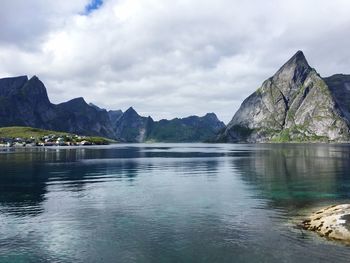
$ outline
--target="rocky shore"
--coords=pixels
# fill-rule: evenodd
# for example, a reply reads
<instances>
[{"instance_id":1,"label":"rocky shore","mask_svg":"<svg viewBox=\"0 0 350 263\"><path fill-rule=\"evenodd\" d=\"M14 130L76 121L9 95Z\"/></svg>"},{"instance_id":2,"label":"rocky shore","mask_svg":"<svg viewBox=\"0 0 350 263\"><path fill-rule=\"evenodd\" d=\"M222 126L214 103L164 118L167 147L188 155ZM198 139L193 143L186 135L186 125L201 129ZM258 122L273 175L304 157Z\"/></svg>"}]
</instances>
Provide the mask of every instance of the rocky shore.
<instances>
[{"instance_id":1,"label":"rocky shore","mask_svg":"<svg viewBox=\"0 0 350 263\"><path fill-rule=\"evenodd\" d=\"M303 229L313 231L317 233L321 236L331 240L335 240L340 241L346 244L350 245L350 204L343 204L339 205L335 205L324 208L314 213L300 224Z\"/></svg>"}]
</instances>

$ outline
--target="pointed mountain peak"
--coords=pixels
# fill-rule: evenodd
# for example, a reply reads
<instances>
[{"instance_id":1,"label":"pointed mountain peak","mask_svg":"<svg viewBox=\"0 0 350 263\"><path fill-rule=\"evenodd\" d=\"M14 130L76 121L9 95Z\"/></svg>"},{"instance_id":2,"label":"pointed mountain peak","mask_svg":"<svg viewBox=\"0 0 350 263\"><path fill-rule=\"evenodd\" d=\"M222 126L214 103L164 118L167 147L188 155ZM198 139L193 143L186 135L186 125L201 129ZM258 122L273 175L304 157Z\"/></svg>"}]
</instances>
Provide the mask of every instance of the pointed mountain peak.
<instances>
[{"instance_id":1,"label":"pointed mountain peak","mask_svg":"<svg viewBox=\"0 0 350 263\"><path fill-rule=\"evenodd\" d=\"M286 64L301 64L309 66L309 65L306 58L304 54L301 50L300 50L296 52L290 59Z\"/></svg>"},{"instance_id":2,"label":"pointed mountain peak","mask_svg":"<svg viewBox=\"0 0 350 263\"><path fill-rule=\"evenodd\" d=\"M28 80L30 81L34 81L35 80L36 81L40 79L35 75L33 76Z\"/></svg>"},{"instance_id":3,"label":"pointed mountain peak","mask_svg":"<svg viewBox=\"0 0 350 263\"><path fill-rule=\"evenodd\" d=\"M29 79L28 82L31 86L32 85L43 88L44 87L46 89L44 84L38 77L34 75L34 76Z\"/></svg>"},{"instance_id":4,"label":"pointed mountain peak","mask_svg":"<svg viewBox=\"0 0 350 263\"><path fill-rule=\"evenodd\" d=\"M285 79L285 80L289 79L295 81L303 81L308 74L312 69L309 65L303 52L299 50L279 69L273 77L275 79Z\"/></svg>"},{"instance_id":5,"label":"pointed mountain peak","mask_svg":"<svg viewBox=\"0 0 350 263\"><path fill-rule=\"evenodd\" d=\"M299 66L310 67L304 54L301 50L299 50L283 65L281 69L288 67L297 66Z\"/></svg>"},{"instance_id":6,"label":"pointed mountain peak","mask_svg":"<svg viewBox=\"0 0 350 263\"><path fill-rule=\"evenodd\" d=\"M137 113L133 107L131 107L129 108L125 111L121 117L121 118L126 119L137 119L142 117Z\"/></svg>"},{"instance_id":7,"label":"pointed mountain peak","mask_svg":"<svg viewBox=\"0 0 350 263\"><path fill-rule=\"evenodd\" d=\"M306 59L304 54L303 51L299 50L294 54L293 58L294 57L301 59Z\"/></svg>"},{"instance_id":8,"label":"pointed mountain peak","mask_svg":"<svg viewBox=\"0 0 350 263\"><path fill-rule=\"evenodd\" d=\"M207 113L202 117L206 118L217 119L218 121L217 115L216 114L212 112L213 113Z\"/></svg>"},{"instance_id":9,"label":"pointed mountain peak","mask_svg":"<svg viewBox=\"0 0 350 263\"><path fill-rule=\"evenodd\" d=\"M34 76L30 78L24 87L24 89L31 93L33 95L39 95L47 97L47 93L46 88L44 84L37 76Z\"/></svg>"},{"instance_id":10,"label":"pointed mountain peak","mask_svg":"<svg viewBox=\"0 0 350 263\"><path fill-rule=\"evenodd\" d=\"M129 115L130 114L134 114L138 115L138 114L133 107L128 108L126 111L124 111L126 112L124 113Z\"/></svg>"}]
</instances>

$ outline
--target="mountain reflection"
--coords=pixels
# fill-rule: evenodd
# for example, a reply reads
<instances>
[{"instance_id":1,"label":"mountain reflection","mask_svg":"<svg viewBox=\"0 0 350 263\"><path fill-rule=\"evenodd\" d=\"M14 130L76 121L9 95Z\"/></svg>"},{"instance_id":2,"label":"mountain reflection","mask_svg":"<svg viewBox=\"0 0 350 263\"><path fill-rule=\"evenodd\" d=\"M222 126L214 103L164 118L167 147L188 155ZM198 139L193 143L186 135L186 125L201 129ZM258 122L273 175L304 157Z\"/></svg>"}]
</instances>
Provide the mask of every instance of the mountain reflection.
<instances>
[{"instance_id":1,"label":"mountain reflection","mask_svg":"<svg viewBox=\"0 0 350 263\"><path fill-rule=\"evenodd\" d=\"M325 242L316 242L312 237L290 227L290 220L300 216L309 205L313 207L321 202L327 203L346 202L350 199L349 161L350 153L347 145L253 145L219 144L184 144L134 145L130 144L105 147L73 148L19 148L0 154L0 262L114 262L116 258L121 262L168 262L170 258L172 262L230 262L234 259L241 262L280 262L282 257L297 262L346 262L350 255L348 249Z\"/></svg>"},{"instance_id":2,"label":"mountain reflection","mask_svg":"<svg viewBox=\"0 0 350 263\"><path fill-rule=\"evenodd\" d=\"M348 146L344 145L297 145L290 144L286 145L266 145L258 146L256 151L250 151L247 157L232 160L233 165L241 175L242 179L258 190L263 192L264 197L272 201L272 205L283 206L289 205L297 207L302 207L329 200L350 198L350 176L348 173L350 166L349 160L350 154Z\"/></svg>"},{"instance_id":3,"label":"mountain reflection","mask_svg":"<svg viewBox=\"0 0 350 263\"><path fill-rule=\"evenodd\" d=\"M213 145L197 147L184 145L174 146L160 146L128 145L115 147L97 148L46 148L22 149L0 154L1 171L0 182L0 211L11 214L34 216L43 212L45 200L51 192L84 193L90 186L115 181L122 181L129 182L131 187L139 183L141 174L146 181L157 175L167 174L171 170L181 177L201 177L206 176L214 181L224 170L226 161L249 187L254 189L250 192L258 198L265 198L274 206L292 206L297 208L312 205L319 202L350 198L350 179L348 173L350 166L350 152L348 146L344 145L277 145ZM163 178L168 181L173 178Z\"/></svg>"},{"instance_id":4,"label":"mountain reflection","mask_svg":"<svg viewBox=\"0 0 350 263\"><path fill-rule=\"evenodd\" d=\"M36 216L44 211L43 204L48 193L55 191L84 192L87 186L97 183L101 183L118 180L125 180L131 183L135 181L140 172L149 174L156 173L161 173L167 170L175 170L184 175L206 175L211 177L217 174L218 166L218 161L212 158L225 155L214 151L208 151L195 147L179 151L170 147L132 146L128 145L114 148L39 148L21 148L5 152L0 154L1 171L0 182L0 206L1 212L22 216ZM199 161L198 157L203 158Z\"/></svg>"},{"instance_id":5,"label":"mountain reflection","mask_svg":"<svg viewBox=\"0 0 350 263\"><path fill-rule=\"evenodd\" d=\"M41 205L45 198L46 191L45 178L42 177L45 172L45 167L32 164L24 164L26 163L15 161L17 162L3 163L1 165L0 188L0 211L3 212L12 213L20 216L25 215L36 215L42 212L43 209Z\"/></svg>"}]
</instances>

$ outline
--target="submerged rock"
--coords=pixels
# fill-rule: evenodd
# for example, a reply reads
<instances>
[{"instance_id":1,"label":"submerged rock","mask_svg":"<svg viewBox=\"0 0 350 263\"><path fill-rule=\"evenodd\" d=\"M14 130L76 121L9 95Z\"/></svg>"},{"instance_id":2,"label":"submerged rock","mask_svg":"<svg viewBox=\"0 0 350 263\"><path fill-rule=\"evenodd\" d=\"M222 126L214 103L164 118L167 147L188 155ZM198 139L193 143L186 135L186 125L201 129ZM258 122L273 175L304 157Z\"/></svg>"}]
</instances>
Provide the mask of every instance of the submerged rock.
<instances>
[{"instance_id":1,"label":"submerged rock","mask_svg":"<svg viewBox=\"0 0 350 263\"><path fill-rule=\"evenodd\" d=\"M320 236L328 238L328 239L342 241L343 243L350 244L350 204L343 204L341 205L335 205L324 208L314 213L307 219L303 221L301 225L303 229L313 231L319 234Z\"/></svg>"}]
</instances>

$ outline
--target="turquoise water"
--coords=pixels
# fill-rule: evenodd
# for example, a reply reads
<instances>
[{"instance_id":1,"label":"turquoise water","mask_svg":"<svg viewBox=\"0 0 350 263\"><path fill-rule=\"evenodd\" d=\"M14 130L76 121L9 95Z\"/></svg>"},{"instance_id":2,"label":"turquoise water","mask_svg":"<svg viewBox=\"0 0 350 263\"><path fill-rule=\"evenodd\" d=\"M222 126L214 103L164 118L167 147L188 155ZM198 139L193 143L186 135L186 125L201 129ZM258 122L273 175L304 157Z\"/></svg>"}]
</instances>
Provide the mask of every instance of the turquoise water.
<instances>
[{"instance_id":1,"label":"turquoise water","mask_svg":"<svg viewBox=\"0 0 350 263\"><path fill-rule=\"evenodd\" d=\"M350 247L323 239L314 234L297 229L294 224L306 214L319 206L350 202L350 147L346 145L250 145L201 144L122 144L105 147L9 149L0 149L0 262L226 262L350 262Z\"/></svg>"}]
</instances>

